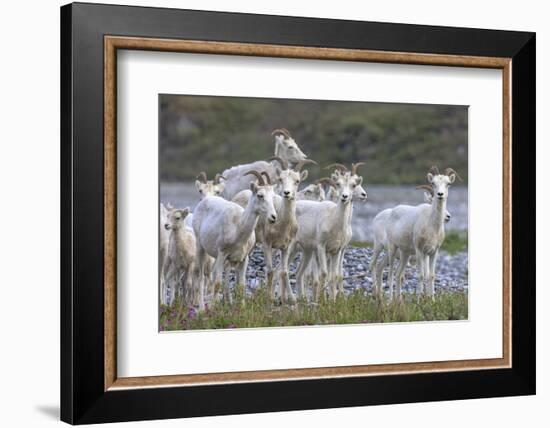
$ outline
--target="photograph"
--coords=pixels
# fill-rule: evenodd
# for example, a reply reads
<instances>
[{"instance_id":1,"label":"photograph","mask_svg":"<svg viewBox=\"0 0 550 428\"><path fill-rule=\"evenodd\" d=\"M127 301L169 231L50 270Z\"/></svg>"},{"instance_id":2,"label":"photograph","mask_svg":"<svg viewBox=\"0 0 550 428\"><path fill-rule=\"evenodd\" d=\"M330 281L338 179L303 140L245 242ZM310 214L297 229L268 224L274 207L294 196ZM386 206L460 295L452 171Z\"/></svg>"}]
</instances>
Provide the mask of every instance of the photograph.
<instances>
[{"instance_id":1,"label":"photograph","mask_svg":"<svg viewBox=\"0 0 550 428\"><path fill-rule=\"evenodd\" d=\"M464 320L468 320L468 106L159 94L159 331L168 331Z\"/></svg>"}]
</instances>

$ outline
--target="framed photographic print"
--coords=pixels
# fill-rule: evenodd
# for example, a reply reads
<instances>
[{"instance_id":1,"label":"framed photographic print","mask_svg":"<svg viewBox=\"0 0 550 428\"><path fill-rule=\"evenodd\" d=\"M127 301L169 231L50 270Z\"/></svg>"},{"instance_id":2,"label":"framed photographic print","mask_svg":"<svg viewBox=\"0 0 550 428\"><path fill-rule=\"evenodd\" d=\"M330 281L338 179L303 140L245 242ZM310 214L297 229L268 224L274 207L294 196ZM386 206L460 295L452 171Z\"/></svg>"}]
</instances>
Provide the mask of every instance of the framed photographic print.
<instances>
[{"instance_id":1,"label":"framed photographic print","mask_svg":"<svg viewBox=\"0 0 550 428\"><path fill-rule=\"evenodd\" d=\"M531 33L75 3L61 8L61 144L62 168L61 419L75 424L535 394L535 35Z\"/></svg>"}]
</instances>

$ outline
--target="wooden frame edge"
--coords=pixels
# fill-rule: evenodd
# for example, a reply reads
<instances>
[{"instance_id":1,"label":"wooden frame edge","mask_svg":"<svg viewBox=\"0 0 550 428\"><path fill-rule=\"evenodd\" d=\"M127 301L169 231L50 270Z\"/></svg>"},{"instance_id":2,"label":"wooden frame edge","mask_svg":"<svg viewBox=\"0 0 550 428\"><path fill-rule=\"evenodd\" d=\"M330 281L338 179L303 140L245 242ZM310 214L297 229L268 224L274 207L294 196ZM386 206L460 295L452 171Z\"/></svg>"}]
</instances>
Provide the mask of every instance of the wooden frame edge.
<instances>
[{"instance_id":1,"label":"wooden frame edge","mask_svg":"<svg viewBox=\"0 0 550 428\"><path fill-rule=\"evenodd\" d=\"M104 391L111 390L176 386L272 381L286 381L306 379L373 376L433 372L510 368L512 359L511 280L511 186L512 182L511 169L511 58L393 52L352 49L205 41L111 36L106 35L104 39L104 237ZM432 362L275 370L120 378L116 377L116 59L117 49L146 50L193 53L331 60L486 68L502 69L503 73L503 354L502 358Z\"/></svg>"},{"instance_id":2,"label":"wooden frame edge","mask_svg":"<svg viewBox=\"0 0 550 428\"><path fill-rule=\"evenodd\" d=\"M116 359L116 225L116 125L116 47L105 39L104 48L104 162L104 330L104 389L106 390L115 382L117 366Z\"/></svg>"}]
</instances>

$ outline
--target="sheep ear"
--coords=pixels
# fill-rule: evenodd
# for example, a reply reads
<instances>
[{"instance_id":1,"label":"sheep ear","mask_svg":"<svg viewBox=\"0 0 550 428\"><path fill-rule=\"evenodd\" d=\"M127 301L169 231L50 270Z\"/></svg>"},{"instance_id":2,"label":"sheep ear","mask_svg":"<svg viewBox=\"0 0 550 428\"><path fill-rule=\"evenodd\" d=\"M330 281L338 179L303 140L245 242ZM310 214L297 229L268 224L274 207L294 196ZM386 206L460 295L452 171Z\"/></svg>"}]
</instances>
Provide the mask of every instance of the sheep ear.
<instances>
[{"instance_id":1,"label":"sheep ear","mask_svg":"<svg viewBox=\"0 0 550 428\"><path fill-rule=\"evenodd\" d=\"M190 208L188 207L185 208L180 210L182 216L182 220L188 216L190 212Z\"/></svg>"},{"instance_id":2,"label":"sheep ear","mask_svg":"<svg viewBox=\"0 0 550 428\"><path fill-rule=\"evenodd\" d=\"M201 190L200 189L201 182L198 180L195 181L195 185L197 189L197 190Z\"/></svg>"},{"instance_id":3,"label":"sheep ear","mask_svg":"<svg viewBox=\"0 0 550 428\"><path fill-rule=\"evenodd\" d=\"M434 177L432 173L428 173L427 176L427 180L430 184L431 182L432 184L433 180Z\"/></svg>"},{"instance_id":4,"label":"sheep ear","mask_svg":"<svg viewBox=\"0 0 550 428\"><path fill-rule=\"evenodd\" d=\"M448 176L449 178L449 180L451 184L454 183L455 179L456 179L456 175L453 173L452 173Z\"/></svg>"},{"instance_id":5,"label":"sheep ear","mask_svg":"<svg viewBox=\"0 0 550 428\"><path fill-rule=\"evenodd\" d=\"M430 193L428 192L424 192L424 198L427 203L431 203L432 201L432 197Z\"/></svg>"},{"instance_id":6,"label":"sheep ear","mask_svg":"<svg viewBox=\"0 0 550 428\"><path fill-rule=\"evenodd\" d=\"M256 194L258 190L258 187L257 183L253 181L253 182L250 183L250 190L255 194Z\"/></svg>"},{"instance_id":7,"label":"sheep ear","mask_svg":"<svg viewBox=\"0 0 550 428\"><path fill-rule=\"evenodd\" d=\"M361 176L359 176L357 181L356 184L357 185L361 185L363 181L363 177Z\"/></svg>"},{"instance_id":8,"label":"sheep ear","mask_svg":"<svg viewBox=\"0 0 550 428\"><path fill-rule=\"evenodd\" d=\"M306 180L308 176L308 170L303 170L305 171L302 171L300 175L300 179L302 182Z\"/></svg>"}]
</instances>

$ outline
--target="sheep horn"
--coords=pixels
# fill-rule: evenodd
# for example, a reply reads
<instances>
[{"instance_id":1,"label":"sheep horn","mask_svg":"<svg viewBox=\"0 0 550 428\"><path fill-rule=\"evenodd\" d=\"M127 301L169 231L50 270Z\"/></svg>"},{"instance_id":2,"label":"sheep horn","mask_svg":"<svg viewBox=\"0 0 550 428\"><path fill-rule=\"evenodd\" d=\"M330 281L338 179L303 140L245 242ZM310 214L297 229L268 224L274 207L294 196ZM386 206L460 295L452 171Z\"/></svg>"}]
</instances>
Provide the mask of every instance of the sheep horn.
<instances>
[{"instance_id":1,"label":"sheep horn","mask_svg":"<svg viewBox=\"0 0 550 428\"><path fill-rule=\"evenodd\" d=\"M279 128L281 129L276 129L273 131L272 131L271 135L274 136L278 134L282 134L283 135L287 138L291 138L290 134L288 130L284 128Z\"/></svg>"},{"instance_id":2,"label":"sheep horn","mask_svg":"<svg viewBox=\"0 0 550 428\"><path fill-rule=\"evenodd\" d=\"M261 175L265 177L265 182L269 185L273 184L271 182L271 180L269 175L266 171L262 171L261 174Z\"/></svg>"},{"instance_id":3,"label":"sheep horn","mask_svg":"<svg viewBox=\"0 0 550 428\"><path fill-rule=\"evenodd\" d=\"M456 176L460 181L464 181L462 179L456 171L451 168L446 168L444 172L445 175L449 176L451 173L456 175Z\"/></svg>"},{"instance_id":4,"label":"sheep horn","mask_svg":"<svg viewBox=\"0 0 550 428\"><path fill-rule=\"evenodd\" d=\"M437 166L432 166L429 170L428 172L434 175L438 175L440 174L439 170Z\"/></svg>"},{"instance_id":5,"label":"sheep horn","mask_svg":"<svg viewBox=\"0 0 550 428\"><path fill-rule=\"evenodd\" d=\"M319 165L313 160L309 159L305 159L298 162L298 163L295 168L295 171L300 172L304 165L309 164Z\"/></svg>"},{"instance_id":6,"label":"sheep horn","mask_svg":"<svg viewBox=\"0 0 550 428\"><path fill-rule=\"evenodd\" d=\"M428 191L431 195L432 197L434 196L434 192L433 187L429 185L423 184L424 185L420 185L416 186L416 189L420 189Z\"/></svg>"},{"instance_id":7,"label":"sheep horn","mask_svg":"<svg viewBox=\"0 0 550 428\"><path fill-rule=\"evenodd\" d=\"M337 187L336 183L332 179L325 177L324 177L315 181L315 184L319 184L326 183L330 185L335 188L337 188Z\"/></svg>"},{"instance_id":8,"label":"sheep horn","mask_svg":"<svg viewBox=\"0 0 550 428\"><path fill-rule=\"evenodd\" d=\"M354 175L358 174L357 173L357 170L359 166L365 165L365 162L359 162L357 163L352 163L352 170L351 174Z\"/></svg>"},{"instance_id":9,"label":"sheep horn","mask_svg":"<svg viewBox=\"0 0 550 428\"><path fill-rule=\"evenodd\" d=\"M267 160L268 162L273 161L277 161L281 166L283 170L287 170L288 168L288 163L284 160L278 156L273 156Z\"/></svg>"},{"instance_id":10,"label":"sheep horn","mask_svg":"<svg viewBox=\"0 0 550 428\"><path fill-rule=\"evenodd\" d=\"M347 167L345 165L338 163L333 163L335 164L331 164L325 167L324 169L328 169L335 168L344 171L348 171Z\"/></svg>"},{"instance_id":11,"label":"sheep horn","mask_svg":"<svg viewBox=\"0 0 550 428\"><path fill-rule=\"evenodd\" d=\"M261 186L265 186L265 183L263 177L258 171L254 170L250 170L244 174L245 176L248 175L253 175L257 178L259 183Z\"/></svg>"},{"instance_id":12,"label":"sheep horn","mask_svg":"<svg viewBox=\"0 0 550 428\"><path fill-rule=\"evenodd\" d=\"M222 179L223 178L226 182L227 180L228 179L221 174L217 173L215 176L214 181L217 185L218 184L220 183L220 179Z\"/></svg>"},{"instance_id":13,"label":"sheep horn","mask_svg":"<svg viewBox=\"0 0 550 428\"><path fill-rule=\"evenodd\" d=\"M198 180L202 182L202 183L206 183L207 179L206 173L203 171L201 172L200 172L196 178Z\"/></svg>"}]
</instances>

